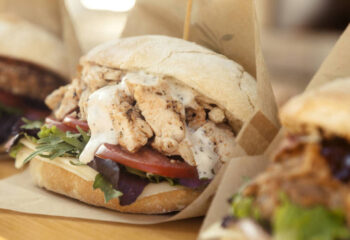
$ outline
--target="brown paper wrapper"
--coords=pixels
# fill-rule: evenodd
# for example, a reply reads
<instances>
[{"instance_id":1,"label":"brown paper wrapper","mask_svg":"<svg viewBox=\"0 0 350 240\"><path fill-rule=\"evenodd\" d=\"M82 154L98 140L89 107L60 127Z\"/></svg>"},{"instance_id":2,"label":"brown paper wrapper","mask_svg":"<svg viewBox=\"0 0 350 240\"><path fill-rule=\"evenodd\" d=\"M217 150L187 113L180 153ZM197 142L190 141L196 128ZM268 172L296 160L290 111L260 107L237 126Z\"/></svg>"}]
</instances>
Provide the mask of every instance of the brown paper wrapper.
<instances>
[{"instance_id":1,"label":"brown paper wrapper","mask_svg":"<svg viewBox=\"0 0 350 240\"><path fill-rule=\"evenodd\" d=\"M338 78L346 77L350 77L350 25L349 25L319 69L307 87L305 91L319 87L326 83L334 80ZM207 230L209 226L217 222L221 221L224 216L228 214L229 208L227 201L232 195L238 191L240 185L237 182L243 183L243 179L239 180L234 174L238 166L234 162L230 162L224 175L221 183L208 211L200 232L201 233ZM248 167L246 168L241 168L242 172L251 173L253 175L266 167L273 154L279 145L284 136L284 129L282 128L264 154L260 156L252 157L242 157L241 160L245 163L241 164ZM249 163L248 166L245 162Z\"/></svg>"},{"instance_id":2,"label":"brown paper wrapper","mask_svg":"<svg viewBox=\"0 0 350 240\"><path fill-rule=\"evenodd\" d=\"M237 146L235 150L236 157L222 167L216 177L196 200L182 211L171 215L153 216L126 214L95 208L64 197L41 190L25 180L28 176L27 171L0 182L0 195L7 198L0 198L0 208L4 208L22 212L110 221L140 224L150 224L176 220L204 215L218 187L223 174L235 176L231 183L232 186L240 186L242 177L251 177L263 168L265 162L253 159L247 162L243 156L263 153L269 145L278 131L277 109L261 51L258 26L255 9L255 2L251 0L224 0L202 1L194 1L190 36L190 40L206 46L238 62L249 72L256 77L258 90L258 105L254 114L243 126L237 137ZM165 0L161 1L141 0L136 3L135 9L130 13L123 36L130 36L146 34L166 34L181 38L183 21L185 14L186 0ZM224 173L228 165L229 171ZM219 189L226 187L221 184Z\"/></svg>"}]
</instances>

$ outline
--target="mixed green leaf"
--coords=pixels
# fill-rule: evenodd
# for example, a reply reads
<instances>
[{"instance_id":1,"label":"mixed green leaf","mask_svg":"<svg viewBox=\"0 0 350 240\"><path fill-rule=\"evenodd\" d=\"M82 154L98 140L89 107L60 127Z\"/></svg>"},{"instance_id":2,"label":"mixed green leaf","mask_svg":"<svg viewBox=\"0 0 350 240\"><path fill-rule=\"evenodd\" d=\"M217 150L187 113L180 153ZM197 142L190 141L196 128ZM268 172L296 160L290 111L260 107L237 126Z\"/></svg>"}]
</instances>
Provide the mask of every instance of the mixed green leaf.
<instances>
[{"instance_id":1,"label":"mixed green leaf","mask_svg":"<svg viewBox=\"0 0 350 240\"><path fill-rule=\"evenodd\" d=\"M109 202L110 200L114 198L118 198L123 195L123 193L113 188L112 184L104 178L101 174L97 174L95 178L95 180L93 184L93 189L100 189L104 194L105 203Z\"/></svg>"},{"instance_id":2,"label":"mixed green leaf","mask_svg":"<svg viewBox=\"0 0 350 240\"><path fill-rule=\"evenodd\" d=\"M281 201L281 205L276 209L273 220L274 239L279 240L327 240L350 239L350 232L346 225L345 215L340 211L330 210L323 206L317 206L308 208L299 206L290 202L286 197L283 197Z\"/></svg>"},{"instance_id":3,"label":"mixed green leaf","mask_svg":"<svg viewBox=\"0 0 350 240\"><path fill-rule=\"evenodd\" d=\"M305 207L300 206L289 201L285 195L281 195L281 201L279 205L275 210L273 218L269 220L272 227L273 237L274 240L331 240L350 239L350 232L347 227L344 212L329 209L323 206ZM253 197L243 196L240 192L233 197L231 204L233 215L238 218L251 218L255 220L259 223L262 223L267 220L262 219L259 209L255 206Z\"/></svg>"},{"instance_id":4,"label":"mixed green leaf","mask_svg":"<svg viewBox=\"0 0 350 240\"><path fill-rule=\"evenodd\" d=\"M38 144L35 151L27 157L24 161L24 163L28 162L36 156L40 155L39 156L51 159L51 160L57 157L61 157L65 156L70 157L79 157L89 139L89 134L85 132L77 126L79 133L64 132L59 129L55 126L50 127L43 125L38 135L38 140L35 142Z\"/></svg>"},{"instance_id":5,"label":"mixed green leaf","mask_svg":"<svg viewBox=\"0 0 350 240\"><path fill-rule=\"evenodd\" d=\"M231 205L233 215L238 218L245 218L249 217L254 219L256 220L260 220L260 212L258 208L254 206L254 201L253 197L250 197L244 196L240 193L236 193L238 194L235 194L232 200Z\"/></svg>"},{"instance_id":6,"label":"mixed green leaf","mask_svg":"<svg viewBox=\"0 0 350 240\"><path fill-rule=\"evenodd\" d=\"M37 121L32 121L23 117L23 118L20 119L22 120L24 124L19 127L22 129L32 130L35 129L39 129L43 126L43 122L41 121L35 120Z\"/></svg>"},{"instance_id":7,"label":"mixed green leaf","mask_svg":"<svg viewBox=\"0 0 350 240\"><path fill-rule=\"evenodd\" d=\"M17 144L10 149L9 152L10 157L15 158L20 149L23 147L23 144L19 143Z\"/></svg>"},{"instance_id":8,"label":"mixed green leaf","mask_svg":"<svg viewBox=\"0 0 350 240\"><path fill-rule=\"evenodd\" d=\"M171 178L165 177L150 173L145 172L132 168L125 166L125 169L130 173L138 176L142 178L147 179L151 182L154 183L159 183L163 181L166 181L172 186L176 185L176 180Z\"/></svg>"}]
</instances>

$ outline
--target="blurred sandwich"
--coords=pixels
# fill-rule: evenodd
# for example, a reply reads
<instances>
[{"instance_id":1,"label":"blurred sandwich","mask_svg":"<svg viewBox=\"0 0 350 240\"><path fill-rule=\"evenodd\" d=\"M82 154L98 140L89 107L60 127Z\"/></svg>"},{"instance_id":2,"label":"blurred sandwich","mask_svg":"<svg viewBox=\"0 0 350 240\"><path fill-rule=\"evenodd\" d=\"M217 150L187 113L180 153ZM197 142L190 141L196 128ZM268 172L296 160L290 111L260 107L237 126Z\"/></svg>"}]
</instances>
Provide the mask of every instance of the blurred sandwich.
<instances>
[{"instance_id":1,"label":"blurred sandwich","mask_svg":"<svg viewBox=\"0 0 350 240\"><path fill-rule=\"evenodd\" d=\"M32 120L37 120L45 118L50 112L44 103L45 97L55 89L65 83L68 76L68 72L65 60L64 49L62 41L54 35L16 16L8 14L1 14L0 17L0 144L3 144L11 134L12 131L17 131L18 124L24 124L20 121L23 117Z\"/></svg>"},{"instance_id":2,"label":"blurred sandwich","mask_svg":"<svg viewBox=\"0 0 350 240\"><path fill-rule=\"evenodd\" d=\"M245 239L306 240L312 239L333 240L350 239L350 107L350 78L336 80L317 89L312 90L290 100L284 107L280 115L282 123L286 127L287 134L270 167L244 188L230 200L231 206L231 214L225 218L221 224L217 223L203 233L202 238L207 239L217 238L228 239Z\"/></svg>"}]
</instances>

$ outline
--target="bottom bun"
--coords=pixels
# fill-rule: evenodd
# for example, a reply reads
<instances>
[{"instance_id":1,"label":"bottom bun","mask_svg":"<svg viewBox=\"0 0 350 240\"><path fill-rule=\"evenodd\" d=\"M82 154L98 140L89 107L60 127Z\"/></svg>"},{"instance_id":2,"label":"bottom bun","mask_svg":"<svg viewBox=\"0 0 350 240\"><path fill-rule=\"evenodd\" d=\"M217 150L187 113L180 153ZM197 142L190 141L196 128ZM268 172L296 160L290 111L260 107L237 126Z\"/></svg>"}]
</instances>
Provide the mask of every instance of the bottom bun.
<instances>
[{"instance_id":1,"label":"bottom bun","mask_svg":"<svg viewBox=\"0 0 350 240\"><path fill-rule=\"evenodd\" d=\"M103 192L99 189L93 190L93 181L87 181L79 176L56 165L43 161L38 158L33 158L30 163L30 171L36 184L41 187L54 192L65 195L70 197L95 206L103 207L122 212L129 213L156 214L166 213L181 210L187 206L198 197L201 192L187 188L164 192L138 199L132 204L125 206L120 206L119 201L117 198L111 200L105 204Z\"/></svg>"}]
</instances>

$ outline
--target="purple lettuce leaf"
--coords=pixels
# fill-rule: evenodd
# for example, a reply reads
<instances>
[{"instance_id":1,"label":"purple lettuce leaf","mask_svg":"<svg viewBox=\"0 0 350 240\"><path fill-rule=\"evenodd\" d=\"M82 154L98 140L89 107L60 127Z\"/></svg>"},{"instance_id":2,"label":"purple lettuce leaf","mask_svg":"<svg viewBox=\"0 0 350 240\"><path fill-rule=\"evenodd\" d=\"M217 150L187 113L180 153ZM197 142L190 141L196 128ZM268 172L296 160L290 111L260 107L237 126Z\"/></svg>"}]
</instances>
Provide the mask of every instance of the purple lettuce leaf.
<instances>
[{"instance_id":1,"label":"purple lettuce leaf","mask_svg":"<svg viewBox=\"0 0 350 240\"><path fill-rule=\"evenodd\" d=\"M203 180L196 178L179 178L177 182L181 185L192 189L196 189L204 187L209 184L211 180L205 179L201 179Z\"/></svg>"},{"instance_id":2,"label":"purple lettuce leaf","mask_svg":"<svg viewBox=\"0 0 350 240\"><path fill-rule=\"evenodd\" d=\"M112 184L113 188L123 193L122 197L119 197L119 201L121 206L129 205L136 201L138 197L143 191L146 186L149 182L147 179L144 179L137 176L128 172L122 168L121 169L117 163L109 159L104 159L96 157L88 165L93 168L101 174Z\"/></svg>"}]
</instances>

